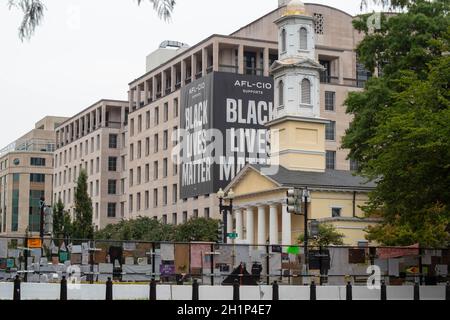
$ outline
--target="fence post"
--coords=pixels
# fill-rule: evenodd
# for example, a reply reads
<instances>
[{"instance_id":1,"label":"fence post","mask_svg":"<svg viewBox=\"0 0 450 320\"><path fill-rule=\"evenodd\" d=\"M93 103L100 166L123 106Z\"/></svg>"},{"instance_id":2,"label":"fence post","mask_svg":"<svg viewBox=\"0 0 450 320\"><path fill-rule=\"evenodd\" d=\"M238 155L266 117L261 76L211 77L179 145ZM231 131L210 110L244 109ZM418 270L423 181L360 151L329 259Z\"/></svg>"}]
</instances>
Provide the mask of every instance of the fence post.
<instances>
[{"instance_id":1,"label":"fence post","mask_svg":"<svg viewBox=\"0 0 450 320\"><path fill-rule=\"evenodd\" d=\"M152 278L151 282L150 283L150 300L153 301L157 300L156 289L156 283L155 278Z\"/></svg>"},{"instance_id":2,"label":"fence post","mask_svg":"<svg viewBox=\"0 0 450 320\"><path fill-rule=\"evenodd\" d=\"M192 300L194 301L198 301L199 299L199 284L197 280L198 279L194 279L192 287Z\"/></svg>"},{"instance_id":3,"label":"fence post","mask_svg":"<svg viewBox=\"0 0 450 320\"><path fill-rule=\"evenodd\" d=\"M416 282L414 285L414 300L416 301L420 300L420 287L419 282Z\"/></svg>"},{"instance_id":4,"label":"fence post","mask_svg":"<svg viewBox=\"0 0 450 320\"><path fill-rule=\"evenodd\" d=\"M67 300L67 281L65 276L63 276L61 281L60 292L60 300L65 301Z\"/></svg>"},{"instance_id":5,"label":"fence post","mask_svg":"<svg viewBox=\"0 0 450 320\"><path fill-rule=\"evenodd\" d=\"M446 300L449 301L450 301L450 282L447 282L446 287Z\"/></svg>"},{"instance_id":6,"label":"fence post","mask_svg":"<svg viewBox=\"0 0 450 320\"><path fill-rule=\"evenodd\" d=\"M277 282L278 281L274 281L272 288L273 289L272 296L272 300L279 300L279 286Z\"/></svg>"},{"instance_id":7,"label":"fence post","mask_svg":"<svg viewBox=\"0 0 450 320\"><path fill-rule=\"evenodd\" d=\"M386 301L387 299L387 288L385 282L386 281L382 281L381 286L381 299L382 301Z\"/></svg>"},{"instance_id":8,"label":"fence post","mask_svg":"<svg viewBox=\"0 0 450 320\"><path fill-rule=\"evenodd\" d=\"M310 300L315 301L317 299L316 292L316 285L314 280L313 280L310 285Z\"/></svg>"},{"instance_id":9,"label":"fence post","mask_svg":"<svg viewBox=\"0 0 450 320\"><path fill-rule=\"evenodd\" d=\"M240 285L238 280L237 279L234 281L233 288L233 300L235 301L239 301L240 299Z\"/></svg>"},{"instance_id":10,"label":"fence post","mask_svg":"<svg viewBox=\"0 0 450 320\"><path fill-rule=\"evenodd\" d=\"M351 301L352 299L352 286L350 280L347 284L346 289L346 300Z\"/></svg>"},{"instance_id":11,"label":"fence post","mask_svg":"<svg viewBox=\"0 0 450 320\"><path fill-rule=\"evenodd\" d=\"M108 279L106 283L106 300L113 300L113 285L112 281L110 277L108 277Z\"/></svg>"},{"instance_id":12,"label":"fence post","mask_svg":"<svg viewBox=\"0 0 450 320\"><path fill-rule=\"evenodd\" d=\"M21 300L21 283L20 278L17 274L14 280L13 299L14 300L16 301Z\"/></svg>"}]
</instances>

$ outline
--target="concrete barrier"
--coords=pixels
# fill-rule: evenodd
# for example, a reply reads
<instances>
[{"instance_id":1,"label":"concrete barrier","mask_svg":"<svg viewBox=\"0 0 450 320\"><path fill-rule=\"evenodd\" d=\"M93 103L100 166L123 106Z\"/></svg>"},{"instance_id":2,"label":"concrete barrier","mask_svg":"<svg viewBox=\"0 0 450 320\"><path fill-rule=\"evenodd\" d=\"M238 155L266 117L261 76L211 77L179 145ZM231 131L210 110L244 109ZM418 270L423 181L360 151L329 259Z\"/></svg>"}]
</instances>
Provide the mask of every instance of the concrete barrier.
<instances>
[{"instance_id":1,"label":"concrete barrier","mask_svg":"<svg viewBox=\"0 0 450 320\"><path fill-rule=\"evenodd\" d=\"M421 286L420 289L420 300L445 300L446 298L446 288L443 284L439 286Z\"/></svg>"},{"instance_id":2,"label":"concrete barrier","mask_svg":"<svg viewBox=\"0 0 450 320\"><path fill-rule=\"evenodd\" d=\"M21 300L60 300L60 283L21 283ZM106 284L84 284L74 285L68 284L67 293L68 300L106 300ZM115 283L113 287L113 300L149 300L150 285L145 284L141 285L121 284ZM156 285L157 300L183 300L188 301L192 300L192 285ZM199 286L199 300L208 300L229 301L233 299L233 286L210 286ZM263 286L240 286L240 300L272 300L273 286L261 285ZM279 300L310 300L310 286L286 286L280 285L279 290ZM317 300L346 300L346 286L317 286ZM387 300L414 300L414 286L386 286ZM446 288L443 284L439 286L420 286L420 300L445 300ZM381 291L376 289L371 290L364 286L352 286L352 300L381 300ZM12 281L7 283L0 283L0 300L12 300L14 288Z\"/></svg>"},{"instance_id":3,"label":"concrete barrier","mask_svg":"<svg viewBox=\"0 0 450 320\"><path fill-rule=\"evenodd\" d=\"M84 284L72 285L68 284L68 291L67 289L68 296L68 300L105 300L106 296L106 284ZM114 287L113 290L114 293Z\"/></svg>"},{"instance_id":4,"label":"concrete barrier","mask_svg":"<svg viewBox=\"0 0 450 320\"><path fill-rule=\"evenodd\" d=\"M27 283L21 282L21 300L60 300L60 283L39 284L41 283Z\"/></svg>"},{"instance_id":5,"label":"concrete barrier","mask_svg":"<svg viewBox=\"0 0 450 320\"><path fill-rule=\"evenodd\" d=\"M149 298L149 286L147 285L132 285L114 284L113 287L113 300L148 300Z\"/></svg>"},{"instance_id":6,"label":"concrete barrier","mask_svg":"<svg viewBox=\"0 0 450 320\"><path fill-rule=\"evenodd\" d=\"M317 300L345 300L346 294L346 287L344 286L317 286L316 288L317 296Z\"/></svg>"},{"instance_id":7,"label":"concrete barrier","mask_svg":"<svg viewBox=\"0 0 450 320\"><path fill-rule=\"evenodd\" d=\"M200 300L219 300L229 301L233 299L233 287L231 286L225 286L221 287L217 286L200 286L199 291L199 296Z\"/></svg>"},{"instance_id":8,"label":"concrete barrier","mask_svg":"<svg viewBox=\"0 0 450 320\"><path fill-rule=\"evenodd\" d=\"M352 289L353 293L352 298L353 296L353 300L381 300L381 289L370 289L365 286L353 286Z\"/></svg>"},{"instance_id":9,"label":"concrete barrier","mask_svg":"<svg viewBox=\"0 0 450 320\"><path fill-rule=\"evenodd\" d=\"M172 300L192 300L192 286L187 286L182 285L178 286L172 286Z\"/></svg>"},{"instance_id":10,"label":"concrete barrier","mask_svg":"<svg viewBox=\"0 0 450 320\"><path fill-rule=\"evenodd\" d=\"M310 300L310 287L308 286L280 286L279 290L280 292L280 300Z\"/></svg>"},{"instance_id":11,"label":"concrete barrier","mask_svg":"<svg viewBox=\"0 0 450 320\"><path fill-rule=\"evenodd\" d=\"M387 300L414 300L414 287L415 286L412 285L408 286L387 286Z\"/></svg>"},{"instance_id":12,"label":"concrete barrier","mask_svg":"<svg viewBox=\"0 0 450 320\"><path fill-rule=\"evenodd\" d=\"M13 298L13 293L14 285L12 282L9 282L5 283L0 283L0 300L12 300Z\"/></svg>"}]
</instances>

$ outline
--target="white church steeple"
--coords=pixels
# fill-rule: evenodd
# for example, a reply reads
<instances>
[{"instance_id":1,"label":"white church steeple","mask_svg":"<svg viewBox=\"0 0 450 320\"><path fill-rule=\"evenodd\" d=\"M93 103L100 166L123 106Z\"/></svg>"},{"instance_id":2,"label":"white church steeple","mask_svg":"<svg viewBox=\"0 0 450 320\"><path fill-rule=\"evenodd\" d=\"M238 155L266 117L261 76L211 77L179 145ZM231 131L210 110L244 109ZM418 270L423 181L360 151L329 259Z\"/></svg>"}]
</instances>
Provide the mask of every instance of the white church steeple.
<instances>
[{"instance_id":1,"label":"white church steeple","mask_svg":"<svg viewBox=\"0 0 450 320\"><path fill-rule=\"evenodd\" d=\"M275 107L274 118L267 125L271 131L271 160L273 164L277 163L288 169L293 170L321 172L325 172L325 126L330 121L320 118L320 72L324 69L320 63L316 61L314 23L313 18L307 14L304 4L299 0L290 0L287 4L285 11L282 17L275 21L279 30L279 58L273 64L270 71L274 78L275 90L274 94L275 100Z\"/></svg>"},{"instance_id":2,"label":"white church steeple","mask_svg":"<svg viewBox=\"0 0 450 320\"><path fill-rule=\"evenodd\" d=\"M314 23L313 18L307 14L303 3L299 0L292 0L287 4L285 14L275 22L279 30L278 34L279 38L279 59L272 65L271 70L275 83L275 103L277 116L287 115L285 114L317 118L320 114L320 72L324 68L316 61Z\"/></svg>"}]
</instances>

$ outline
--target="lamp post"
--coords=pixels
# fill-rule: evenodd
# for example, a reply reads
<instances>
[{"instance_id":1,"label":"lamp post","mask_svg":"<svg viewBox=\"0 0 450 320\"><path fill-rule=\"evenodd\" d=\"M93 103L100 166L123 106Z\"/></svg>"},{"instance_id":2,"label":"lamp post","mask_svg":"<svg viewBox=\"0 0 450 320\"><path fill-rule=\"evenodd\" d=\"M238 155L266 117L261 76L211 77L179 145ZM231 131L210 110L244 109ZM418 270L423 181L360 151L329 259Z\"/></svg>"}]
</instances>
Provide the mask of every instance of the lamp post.
<instances>
[{"instance_id":1,"label":"lamp post","mask_svg":"<svg viewBox=\"0 0 450 320\"><path fill-rule=\"evenodd\" d=\"M219 208L220 212L223 216L223 243L227 244L227 238L228 238L227 234L228 216L228 211L231 215L232 214L233 204L234 193L232 189L231 188L228 192L226 196L224 192L221 187L217 193L217 195L219 199ZM225 205L224 203L224 199L229 199L229 205Z\"/></svg>"},{"instance_id":2,"label":"lamp post","mask_svg":"<svg viewBox=\"0 0 450 320\"><path fill-rule=\"evenodd\" d=\"M308 250L308 204L310 197L310 193L307 187L303 190L302 196L304 201L304 243L305 261L305 265L306 275L308 275L308 262L309 264Z\"/></svg>"}]
</instances>

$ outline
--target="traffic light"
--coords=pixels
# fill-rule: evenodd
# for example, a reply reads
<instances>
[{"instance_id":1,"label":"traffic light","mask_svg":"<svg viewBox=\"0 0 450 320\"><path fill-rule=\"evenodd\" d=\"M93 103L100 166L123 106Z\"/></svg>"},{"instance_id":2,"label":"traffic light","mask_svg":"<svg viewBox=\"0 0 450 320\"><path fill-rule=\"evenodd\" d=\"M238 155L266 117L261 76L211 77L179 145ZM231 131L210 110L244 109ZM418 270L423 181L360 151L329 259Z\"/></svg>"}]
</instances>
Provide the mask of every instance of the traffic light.
<instances>
[{"instance_id":1,"label":"traffic light","mask_svg":"<svg viewBox=\"0 0 450 320\"><path fill-rule=\"evenodd\" d=\"M47 234L52 234L53 232L53 211L51 207L45 207L44 210L44 233Z\"/></svg>"},{"instance_id":2,"label":"traffic light","mask_svg":"<svg viewBox=\"0 0 450 320\"><path fill-rule=\"evenodd\" d=\"M217 242L219 243L223 243L224 235L224 225L222 221L220 220L218 221L217 236Z\"/></svg>"},{"instance_id":3,"label":"traffic light","mask_svg":"<svg viewBox=\"0 0 450 320\"><path fill-rule=\"evenodd\" d=\"M300 189L290 188L292 189L288 189L287 194L287 211L292 214L301 215L303 211L302 210L302 190Z\"/></svg>"}]
</instances>

